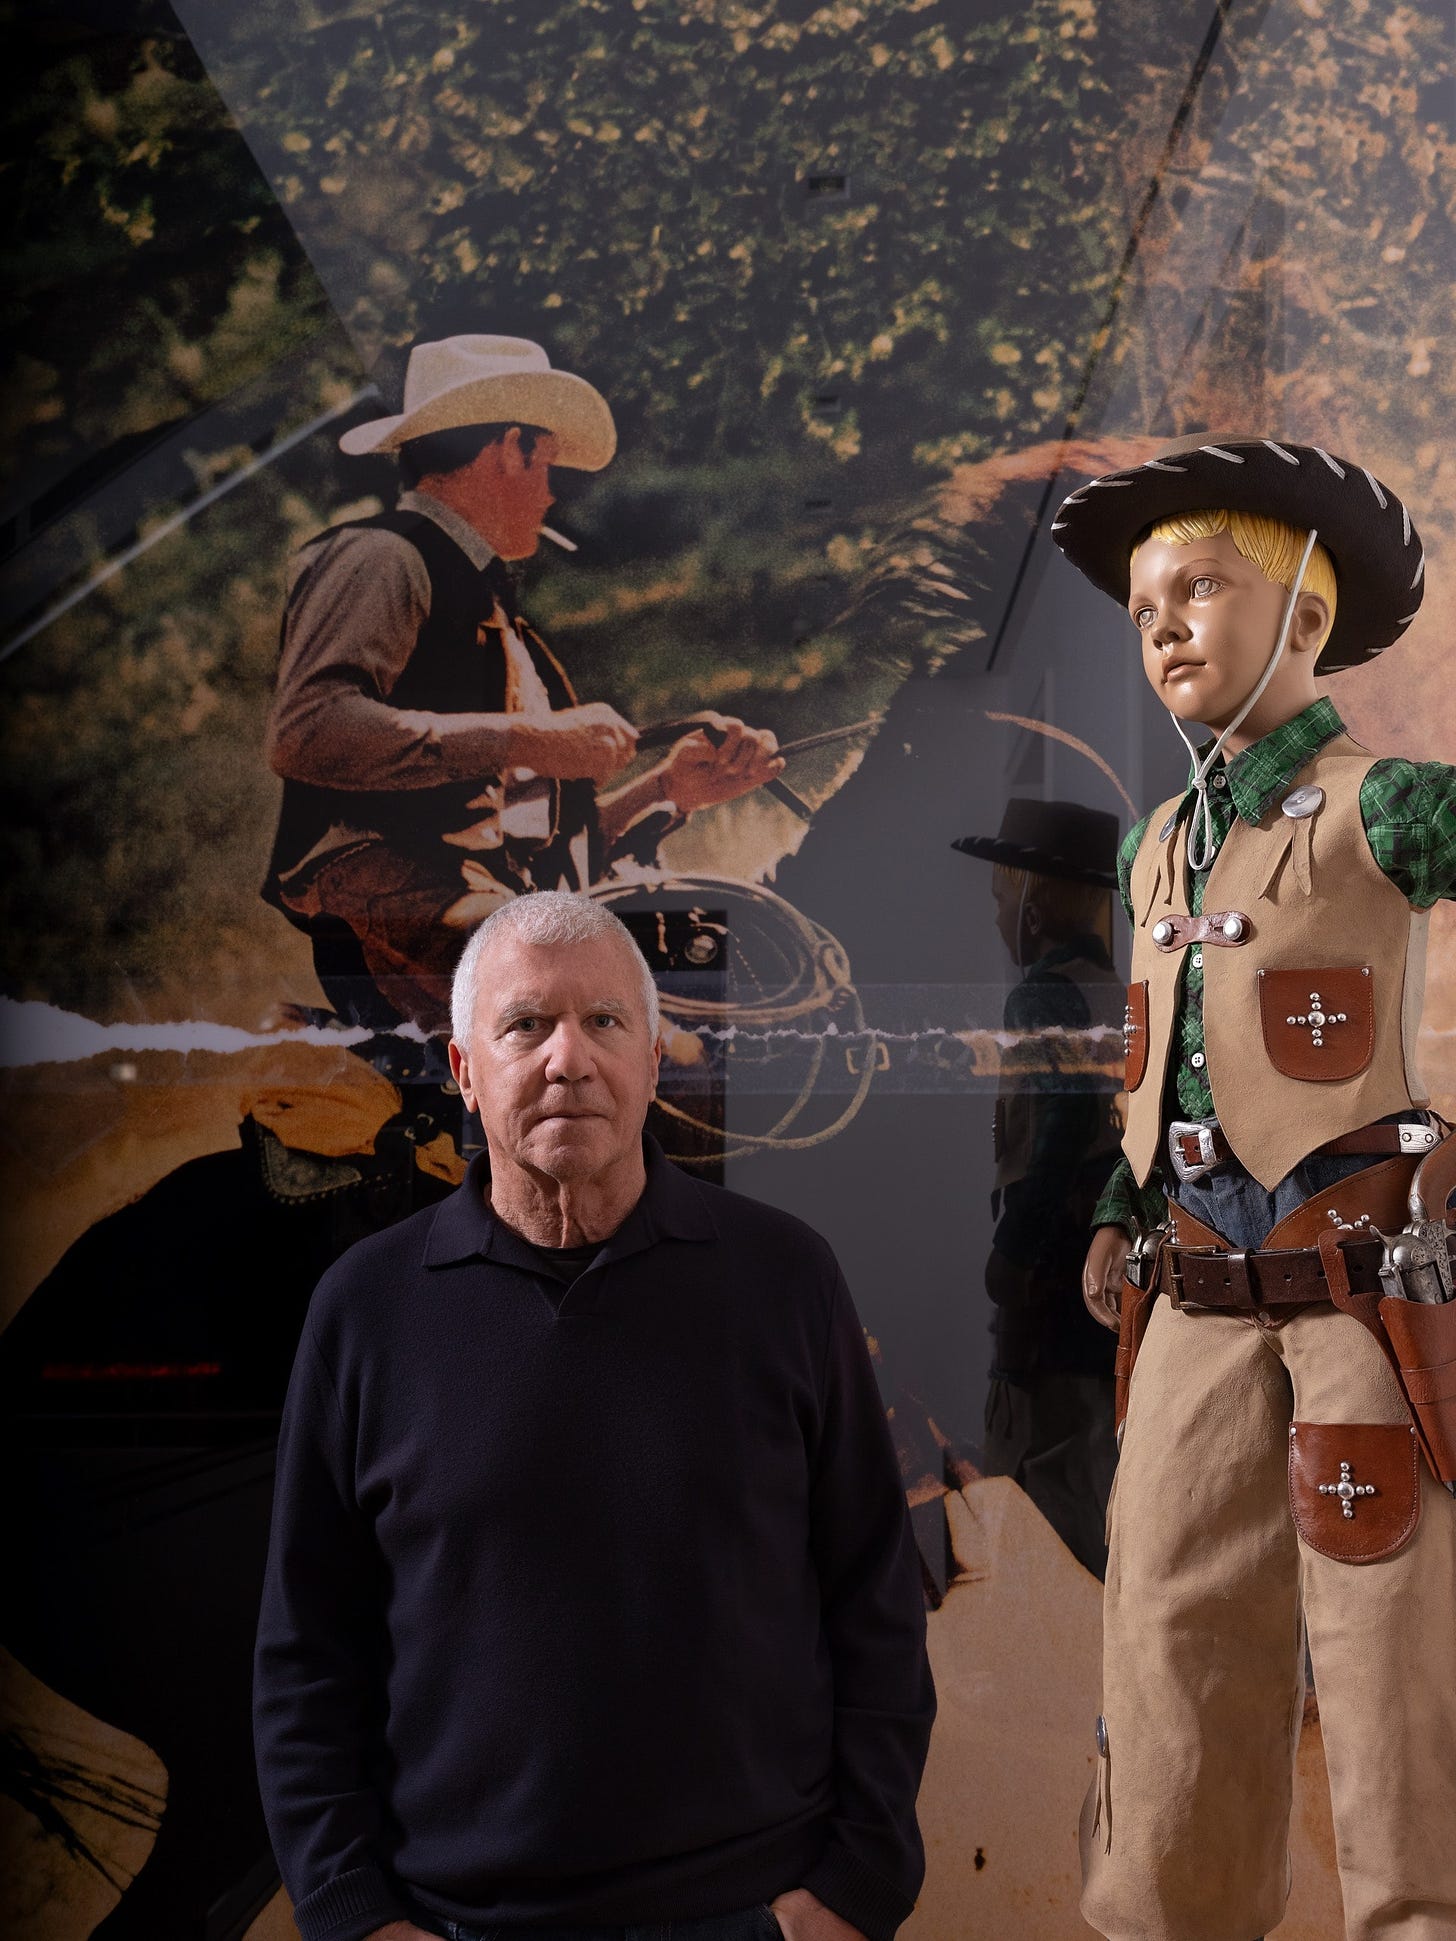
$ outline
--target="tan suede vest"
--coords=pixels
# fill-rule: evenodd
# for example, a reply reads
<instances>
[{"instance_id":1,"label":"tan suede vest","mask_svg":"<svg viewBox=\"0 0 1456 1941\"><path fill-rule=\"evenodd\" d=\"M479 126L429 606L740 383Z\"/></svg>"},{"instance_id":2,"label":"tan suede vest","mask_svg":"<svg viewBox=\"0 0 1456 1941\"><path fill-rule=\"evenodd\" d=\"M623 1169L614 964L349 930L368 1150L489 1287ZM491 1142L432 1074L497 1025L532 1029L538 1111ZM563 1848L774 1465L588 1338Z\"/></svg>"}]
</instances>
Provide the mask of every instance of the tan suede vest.
<instances>
[{"instance_id":1,"label":"tan suede vest","mask_svg":"<svg viewBox=\"0 0 1456 1941\"><path fill-rule=\"evenodd\" d=\"M1269 1190L1318 1145L1424 1100L1413 1054L1423 991L1426 912L1416 912L1375 863L1364 832L1358 797L1374 758L1344 734L1326 746L1274 800L1257 828L1236 818L1208 875L1203 902L1205 924L1190 919L1185 822L1161 843L1157 836L1181 797L1170 798L1152 814L1131 873L1134 943L1126 1022L1128 1113L1123 1148L1140 1184L1165 1148L1162 1110L1182 959L1190 948L1203 951L1206 1072L1224 1137L1245 1168ZM1324 791L1315 813L1292 819L1281 808L1297 787ZM1187 935L1225 914L1241 919L1241 937ZM1161 945L1153 937L1160 921L1176 933Z\"/></svg>"}]
</instances>

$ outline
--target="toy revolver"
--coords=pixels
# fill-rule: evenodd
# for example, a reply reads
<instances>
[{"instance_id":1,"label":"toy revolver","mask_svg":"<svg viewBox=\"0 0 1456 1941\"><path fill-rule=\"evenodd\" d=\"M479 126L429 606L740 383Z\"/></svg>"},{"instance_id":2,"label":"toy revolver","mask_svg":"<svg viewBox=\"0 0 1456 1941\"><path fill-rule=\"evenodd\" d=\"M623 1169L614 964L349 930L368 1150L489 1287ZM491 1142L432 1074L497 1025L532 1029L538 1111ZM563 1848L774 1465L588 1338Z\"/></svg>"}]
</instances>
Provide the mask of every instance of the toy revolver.
<instances>
[{"instance_id":1,"label":"toy revolver","mask_svg":"<svg viewBox=\"0 0 1456 1941\"><path fill-rule=\"evenodd\" d=\"M1445 1216L1447 1199L1456 1183L1456 1136L1448 1131L1444 1141L1421 1161L1410 1184L1408 1205L1411 1219L1399 1235L1381 1235L1384 1245L1379 1277L1384 1291L1378 1306L1378 1324L1395 1365L1433 1473L1456 1496L1456 1386L1450 1375L1456 1364L1456 1313L1449 1237Z\"/></svg>"},{"instance_id":2,"label":"toy revolver","mask_svg":"<svg viewBox=\"0 0 1456 1941\"><path fill-rule=\"evenodd\" d=\"M1446 1200L1456 1174L1456 1138L1449 1137L1423 1160L1413 1176L1409 1192L1410 1223L1397 1235L1382 1235L1384 1251L1378 1274L1386 1295L1420 1303L1447 1303L1456 1298L1448 1228L1445 1217Z\"/></svg>"}]
</instances>

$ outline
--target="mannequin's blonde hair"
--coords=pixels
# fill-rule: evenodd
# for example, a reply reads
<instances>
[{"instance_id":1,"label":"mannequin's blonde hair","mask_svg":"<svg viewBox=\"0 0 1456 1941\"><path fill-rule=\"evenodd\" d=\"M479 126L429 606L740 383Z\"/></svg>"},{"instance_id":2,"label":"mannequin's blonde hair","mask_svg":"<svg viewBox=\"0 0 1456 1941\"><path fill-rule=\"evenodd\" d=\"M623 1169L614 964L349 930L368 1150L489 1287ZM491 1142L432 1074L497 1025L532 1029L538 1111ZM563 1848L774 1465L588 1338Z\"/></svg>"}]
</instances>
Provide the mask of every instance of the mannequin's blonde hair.
<instances>
[{"instance_id":1,"label":"mannequin's blonde hair","mask_svg":"<svg viewBox=\"0 0 1456 1941\"><path fill-rule=\"evenodd\" d=\"M1049 942L1063 943L1087 932L1098 937L1111 953L1113 929L1111 889L1047 875L996 862L993 866L993 881L1005 885L1026 902L1034 902L1042 916Z\"/></svg>"},{"instance_id":2,"label":"mannequin's blonde hair","mask_svg":"<svg viewBox=\"0 0 1456 1941\"><path fill-rule=\"evenodd\" d=\"M1155 539L1175 546L1228 532L1237 550L1273 583L1290 588L1295 580L1308 531L1269 516L1228 509L1210 509L1172 516L1153 525L1132 550L1130 563L1146 540ZM1336 615L1337 583L1333 561L1322 543L1316 542L1305 573L1302 590L1316 594L1325 601L1329 617L1316 652L1324 646Z\"/></svg>"}]
</instances>

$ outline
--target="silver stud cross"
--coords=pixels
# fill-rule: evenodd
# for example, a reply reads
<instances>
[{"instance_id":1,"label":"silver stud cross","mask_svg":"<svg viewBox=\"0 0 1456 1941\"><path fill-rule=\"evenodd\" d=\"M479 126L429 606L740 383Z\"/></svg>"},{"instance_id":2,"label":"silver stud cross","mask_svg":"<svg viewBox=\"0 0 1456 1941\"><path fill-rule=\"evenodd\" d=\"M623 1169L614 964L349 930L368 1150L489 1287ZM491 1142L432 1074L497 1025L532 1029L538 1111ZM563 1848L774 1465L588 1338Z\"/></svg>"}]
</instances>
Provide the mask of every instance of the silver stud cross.
<instances>
[{"instance_id":1,"label":"silver stud cross","mask_svg":"<svg viewBox=\"0 0 1456 1941\"><path fill-rule=\"evenodd\" d=\"M1354 1502L1356 1498L1372 1496L1377 1493L1375 1485L1355 1484L1352 1479L1351 1463L1340 1461L1340 1476L1338 1482L1319 1484L1318 1489L1321 1494L1338 1497L1341 1502L1342 1515L1348 1519L1354 1518Z\"/></svg>"},{"instance_id":2,"label":"silver stud cross","mask_svg":"<svg viewBox=\"0 0 1456 1941\"><path fill-rule=\"evenodd\" d=\"M1286 1023L1291 1025L1306 1026L1311 1029L1313 1047L1322 1048L1324 1043L1322 1032L1328 1026L1348 1021L1348 1013L1324 1012L1320 993L1314 990L1309 997L1309 1011L1305 1014L1286 1016Z\"/></svg>"}]
</instances>

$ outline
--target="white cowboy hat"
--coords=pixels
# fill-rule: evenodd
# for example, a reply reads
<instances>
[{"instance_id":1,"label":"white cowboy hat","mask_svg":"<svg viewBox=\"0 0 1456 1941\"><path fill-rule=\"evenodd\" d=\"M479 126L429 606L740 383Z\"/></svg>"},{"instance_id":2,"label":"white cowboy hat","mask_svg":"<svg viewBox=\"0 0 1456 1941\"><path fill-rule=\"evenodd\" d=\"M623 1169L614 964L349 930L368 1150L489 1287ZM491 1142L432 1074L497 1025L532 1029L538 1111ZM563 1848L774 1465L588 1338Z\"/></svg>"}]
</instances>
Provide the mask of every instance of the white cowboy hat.
<instances>
[{"instance_id":1,"label":"white cowboy hat","mask_svg":"<svg viewBox=\"0 0 1456 1941\"><path fill-rule=\"evenodd\" d=\"M528 424L552 432L558 441L554 464L597 472L610 462L616 447L616 432L610 409L599 393L583 378L551 367L545 349L529 340L491 335L464 335L416 345L410 353L404 388L404 409L400 414L356 425L339 438L340 449L350 455L396 450L408 440L449 429L503 422Z\"/></svg>"}]
</instances>

